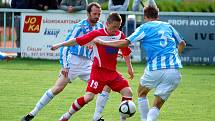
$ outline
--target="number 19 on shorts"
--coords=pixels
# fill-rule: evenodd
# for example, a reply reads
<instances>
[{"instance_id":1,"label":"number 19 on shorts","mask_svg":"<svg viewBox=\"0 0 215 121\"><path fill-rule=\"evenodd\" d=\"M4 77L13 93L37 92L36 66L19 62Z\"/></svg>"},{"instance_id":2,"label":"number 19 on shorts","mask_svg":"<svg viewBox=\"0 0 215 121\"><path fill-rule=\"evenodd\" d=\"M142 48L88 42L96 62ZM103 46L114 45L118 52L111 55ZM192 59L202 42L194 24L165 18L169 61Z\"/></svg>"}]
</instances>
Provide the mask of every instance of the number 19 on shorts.
<instances>
[{"instance_id":1,"label":"number 19 on shorts","mask_svg":"<svg viewBox=\"0 0 215 121\"><path fill-rule=\"evenodd\" d=\"M92 80L90 84L90 87L96 89L98 86L98 82L93 80Z\"/></svg>"}]
</instances>

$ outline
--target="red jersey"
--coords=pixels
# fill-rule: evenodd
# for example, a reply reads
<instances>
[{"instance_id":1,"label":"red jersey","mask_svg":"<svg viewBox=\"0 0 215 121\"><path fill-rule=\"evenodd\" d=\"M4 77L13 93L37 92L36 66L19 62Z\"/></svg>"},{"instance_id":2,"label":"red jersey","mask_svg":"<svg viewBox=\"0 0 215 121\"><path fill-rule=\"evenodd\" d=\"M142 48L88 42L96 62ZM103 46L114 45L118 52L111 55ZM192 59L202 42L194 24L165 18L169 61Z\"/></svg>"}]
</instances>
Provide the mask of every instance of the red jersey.
<instances>
[{"instance_id":1,"label":"red jersey","mask_svg":"<svg viewBox=\"0 0 215 121\"><path fill-rule=\"evenodd\" d=\"M93 61L93 67L99 67L114 71L116 71L117 58L119 49L117 48L112 47L108 46L105 46L97 44L95 45L93 45L93 50L94 54ZM94 38L98 38L103 40L106 41L116 41L122 39L126 38L125 37L124 33L120 31L117 31L114 36L108 34L105 28L102 29L96 30L95 30L88 33L80 37L76 38L76 42L80 45L85 45L91 42ZM131 49L128 47L124 47L126 48L120 48L121 51L123 56L126 56L130 54L131 53Z\"/></svg>"}]
</instances>

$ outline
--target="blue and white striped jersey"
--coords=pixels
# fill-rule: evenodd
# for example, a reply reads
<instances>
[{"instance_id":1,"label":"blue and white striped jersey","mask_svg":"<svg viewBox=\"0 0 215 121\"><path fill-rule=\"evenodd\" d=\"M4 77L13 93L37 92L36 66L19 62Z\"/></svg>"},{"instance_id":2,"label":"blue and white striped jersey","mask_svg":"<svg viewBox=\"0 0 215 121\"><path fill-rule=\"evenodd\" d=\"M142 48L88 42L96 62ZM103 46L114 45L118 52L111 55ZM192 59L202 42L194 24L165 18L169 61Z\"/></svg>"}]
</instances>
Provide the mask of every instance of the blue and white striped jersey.
<instances>
[{"instance_id":1,"label":"blue and white striped jersey","mask_svg":"<svg viewBox=\"0 0 215 121\"><path fill-rule=\"evenodd\" d=\"M67 68L68 68L68 61L72 61L70 60L68 60L69 53L70 54L76 55L80 56L85 57L90 59L92 54L92 49L89 49L84 46L77 45L73 45L75 46L63 47L60 49L60 62L62 66L62 67ZM85 19L81 21L73 26L72 30L70 31L65 40L66 41L67 41L71 38L75 38L79 36L81 36L91 31L96 30L102 28L103 28L103 24L100 22L98 22L94 25L96 26L91 26L89 22L88 23L87 19Z\"/></svg>"},{"instance_id":2,"label":"blue and white striped jersey","mask_svg":"<svg viewBox=\"0 0 215 121\"><path fill-rule=\"evenodd\" d=\"M151 71L156 70L174 68L182 68L182 65L181 60L178 53L177 45L183 40L179 34L169 23L158 21L151 21L141 25L141 26L136 29L134 33L127 38L131 43L135 42L136 41L140 41L141 45L146 53L147 69Z\"/></svg>"}]
</instances>

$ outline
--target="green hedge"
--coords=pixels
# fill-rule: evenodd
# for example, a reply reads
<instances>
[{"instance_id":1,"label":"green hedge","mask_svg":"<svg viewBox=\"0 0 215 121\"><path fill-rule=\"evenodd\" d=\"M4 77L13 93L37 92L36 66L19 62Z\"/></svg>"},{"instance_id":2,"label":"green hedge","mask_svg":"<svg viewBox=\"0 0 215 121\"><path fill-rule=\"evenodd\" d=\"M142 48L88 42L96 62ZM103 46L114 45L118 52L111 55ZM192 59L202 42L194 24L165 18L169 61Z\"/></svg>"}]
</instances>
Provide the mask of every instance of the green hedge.
<instances>
[{"instance_id":1,"label":"green hedge","mask_svg":"<svg viewBox=\"0 0 215 121\"><path fill-rule=\"evenodd\" d=\"M188 2L180 0L156 0L156 2L160 10L160 11L177 12L215 12L215 2L211 2L204 0L201 2L202 1L196 2ZM108 8L108 2L105 0L105 1L102 5L102 9L105 10L109 9ZM133 10L132 9L133 0L130 0L129 9L129 10ZM180 2L177 2L178 1Z\"/></svg>"},{"instance_id":2,"label":"green hedge","mask_svg":"<svg viewBox=\"0 0 215 121\"><path fill-rule=\"evenodd\" d=\"M205 2L207 1L203 2L181 2L169 1L165 1L159 0L161 1L157 1L157 4L161 12L162 11L177 12L215 12L215 2Z\"/></svg>"}]
</instances>

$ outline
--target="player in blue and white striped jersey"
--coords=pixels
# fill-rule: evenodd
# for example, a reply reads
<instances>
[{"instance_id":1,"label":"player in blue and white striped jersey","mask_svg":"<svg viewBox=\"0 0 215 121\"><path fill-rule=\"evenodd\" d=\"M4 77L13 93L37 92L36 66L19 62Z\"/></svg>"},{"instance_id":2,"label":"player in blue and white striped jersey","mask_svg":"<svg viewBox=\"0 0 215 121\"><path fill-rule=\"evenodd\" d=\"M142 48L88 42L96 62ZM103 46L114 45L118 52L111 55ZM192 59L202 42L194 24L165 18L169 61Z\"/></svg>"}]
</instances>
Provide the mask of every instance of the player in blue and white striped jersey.
<instances>
[{"instance_id":1,"label":"player in blue and white striped jersey","mask_svg":"<svg viewBox=\"0 0 215 121\"><path fill-rule=\"evenodd\" d=\"M55 84L51 89L47 90L38 102L32 111L22 118L22 121L29 121L33 119L43 107L49 103L56 95L63 91L63 90L66 86L66 85L74 80L78 77L82 80L86 81L87 82L90 78L91 69L92 65L91 54L92 56L92 49L89 49L90 46L86 47L80 46L76 45L78 46L74 46L61 48L60 53L60 62L62 66L62 68L60 72L59 77ZM74 25L73 28L66 38L66 41L70 39L70 38L74 38L80 36L89 32L93 30L103 28L103 25L99 21L100 16L101 12L101 6L97 3L93 2L88 5L87 10L87 19L85 19ZM102 112L105 104L109 97L109 93L105 91L103 91L101 95L98 96L97 101L95 113L94 117L95 121L102 121L100 113Z\"/></svg>"},{"instance_id":2,"label":"player in blue and white striped jersey","mask_svg":"<svg viewBox=\"0 0 215 121\"><path fill-rule=\"evenodd\" d=\"M85 46L73 45L75 46L66 47L62 47L60 50L60 62L63 68L68 68L70 62L71 64L71 60L68 58L72 55L68 55L70 54L75 55L80 57L84 57L90 59L91 59L92 53L93 53L92 49L89 48ZM65 41L69 40L71 38L75 38L79 36L81 36L88 33L89 32L93 30L97 30L98 29L103 28L103 24L101 22L97 22L94 26L91 26L87 19L85 19L76 24L71 28L73 28L67 36Z\"/></svg>"},{"instance_id":3,"label":"player in blue and white striped jersey","mask_svg":"<svg viewBox=\"0 0 215 121\"><path fill-rule=\"evenodd\" d=\"M127 38L131 43L138 41L140 41L141 45L142 45L147 56L146 57L147 65L144 74L140 80L140 84L138 90L138 105L141 116L141 121L156 121L159 115L160 110L165 101L167 100L171 93L175 90L179 83L181 79L181 75L178 69L183 67L180 58L179 53L181 53L186 45L184 41L179 34L169 23L158 21L158 15L159 11L157 7L147 6L149 7L144 8L144 18L146 23L140 26L132 35ZM154 103L150 109L147 97L148 92L155 87L154 97L155 95Z\"/></svg>"},{"instance_id":4,"label":"player in blue and white striped jersey","mask_svg":"<svg viewBox=\"0 0 215 121\"><path fill-rule=\"evenodd\" d=\"M179 56L178 51L176 48L178 43L181 43L183 40L178 33L169 23L158 21L150 21L140 26L132 35L127 38L132 43L137 42L135 41L140 41L141 45L146 53L147 69L147 70L151 71L156 70L166 69L175 68L182 68L182 64Z\"/></svg>"},{"instance_id":5,"label":"player in blue and white striped jersey","mask_svg":"<svg viewBox=\"0 0 215 121\"><path fill-rule=\"evenodd\" d=\"M127 46L131 43L139 41L143 47L146 54L147 67L146 67L143 75L140 80L138 91L138 105L141 117L141 121L156 121L159 115L160 110L165 101L167 100L171 93L175 90L179 83L181 79L181 75L178 69L183 67L179 55L183 50L186 45L185 41L181 37L177 31L169 24L165 22L158 21L159 15L159 9L154 5L150 5L144 8L144 20L147 22L143 24L132 33L126 40L113 41L109 42L101 40L95 40L97 43L108 46L117 47L123 47ZM154 97L155 96L153 107L149 108L149 103L147 97L148 92L155 87ZM148 1L153 3L154 0L148 0Z\"/></svg>"}]
</instances>

